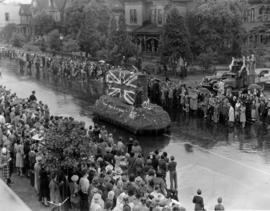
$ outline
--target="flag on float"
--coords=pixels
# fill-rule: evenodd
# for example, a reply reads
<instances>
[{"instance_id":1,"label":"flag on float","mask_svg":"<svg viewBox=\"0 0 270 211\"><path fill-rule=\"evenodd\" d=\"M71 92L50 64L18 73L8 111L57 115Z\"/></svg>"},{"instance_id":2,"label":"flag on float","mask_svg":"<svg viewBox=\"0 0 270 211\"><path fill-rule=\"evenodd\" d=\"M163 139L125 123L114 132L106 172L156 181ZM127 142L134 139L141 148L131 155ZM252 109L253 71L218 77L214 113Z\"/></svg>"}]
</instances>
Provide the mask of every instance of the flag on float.
<instances>
[{"instance_id":1,"label":"flag on float","mask_svg":"<svg viewBox=\"0 0 270 211\"><path fill-rule=\"evenodd\" d=\"M126 102L131 105L133 105L135 101L135 94L137 86L136 84L138 78L136 73L123 70L112 70L107 72L106 81L108 85L107 93L108 95L113 97L117 97L124 100Z\"/></svg>"}]
</instances>

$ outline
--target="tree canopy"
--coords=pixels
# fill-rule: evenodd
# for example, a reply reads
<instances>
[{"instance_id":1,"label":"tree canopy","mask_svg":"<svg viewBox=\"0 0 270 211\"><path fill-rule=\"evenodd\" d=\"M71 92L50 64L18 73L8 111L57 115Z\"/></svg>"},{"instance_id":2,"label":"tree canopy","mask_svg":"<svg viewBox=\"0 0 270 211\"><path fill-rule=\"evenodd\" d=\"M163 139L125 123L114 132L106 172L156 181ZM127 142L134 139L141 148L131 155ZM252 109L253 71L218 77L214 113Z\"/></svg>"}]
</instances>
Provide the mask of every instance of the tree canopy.
<instances>
[{"instance_id":1,"label":"tree canopy","mask_svg":"<svg viewBox=\"0 0 270 211\"><path fill-rule=\"evenodd\" d=\"M242 41L243 30L241 26L241 7L237 2L228 0L222 1L210 1L201 5L195 10L188 14L187 19L187 24L189 29L191 41L191 48L194 58L207 51L211 51L216 52L219 56L224 58L224 56L228 58L232 56L237 56L241 54L241 50L240 46Z\"/></svg>"},{"instance_id":2,"label":"tree canopy","mask_svg":"<svg viewBox=\"0 0 270 211\"><path fill-rule=\"evenodd\" d=\"M12 34L11 41L12 45L15 47L22 47L26 39L23 34L13 32L15 33Z\"/></svg>"},{"instance_id":3,"label":"tree canopy","mask_svg":"<svg viewBox=\"0 0 270 211\"><path fill-rule=\"evenodd\" d=\"M16 29L16 24L8 24L0 31L2 32L0 32L3 38L8 42L11 40L12 36Z\"/></svg>"},{"instance_id":4,"label":"tree canopy","mask_svg":"<svg viewBox=\"0 0 270 211\"><path fill-rule=\"evenodd\" d=\"M110 13L107 7L101 4L99 4L95 2L92 3L85 8L85 16L79 32L77 38L79 42L81 49L92 56L96 56L97 51L106 47L106 40L110 18Z\"/></svg>"},{"instance_id":5,"label":"tree canopy","mask_svg":"<svg viewBox=\"0 0 270 211\"><path fill-rule=\"evenodd\" d=\"M117 24L115 19L114 16L111 20L109 30L109 34L107 44L109 51L109 56L113 61L115 64L119 65L123 58L124 57L127 59L137 54L137 50L136 46L132 41L126 30L126 26L124 14L121 14L119 18L119 24Z\"/></svg>"},{"instance_id":6,"label":"tree canopy","mask_svg":"<svg viewBox=\"0 0 270 211\"><path fill-rule=\"evenodd\" d=\"M189 40L190 36L186 26L184 18L180 15L177 9L173 9L168 15L167 17L167 21L163 28L162 40L161 47L161 55L163 62L169 62L172 64L176 64L180 57L187 61L191 59L190 43Z\"/></svg>"},{"instance_id":7,"label":"tree canopy","mask_svg":"<svg viewBox=\"0 0 270 211\"><path fill-rule=\"evenodd\" d=\"M56 29L54 30L49 33L47 38L48 40L49 47L53 50L59 51L61 48L62 43L61 43L62 41L60 39L60 34L58 30Z\"/></svg>"},{"instance_id":8,"label":"tree canopy","mask_svg":"<svg viewBox=\"0 0 270 211\"><path fill-rule=\"evenodd\" d=\"M42 14L39 14L33 18L33 25L35 29L35 34L40 35L44 35L48 33L56 28L56 24L53 18L49 15L45 13L40 13Z\"/></svg>"},{"instance_id":9,"label":"tree canopy","mask_svg":"<svg viewBox=\"0 0 270 211\"><path fill-rule=\"evenodd\" d=\"M82 5L81 2L78 1L74 1L70 7L66 8L65 15L64 24L65 30L66 28L66 33L72 36L72 38L76 39L76 37L81 28L83 23L84 23L85 13L84 11L85 5Z\"/></svg>"}]
</instances>

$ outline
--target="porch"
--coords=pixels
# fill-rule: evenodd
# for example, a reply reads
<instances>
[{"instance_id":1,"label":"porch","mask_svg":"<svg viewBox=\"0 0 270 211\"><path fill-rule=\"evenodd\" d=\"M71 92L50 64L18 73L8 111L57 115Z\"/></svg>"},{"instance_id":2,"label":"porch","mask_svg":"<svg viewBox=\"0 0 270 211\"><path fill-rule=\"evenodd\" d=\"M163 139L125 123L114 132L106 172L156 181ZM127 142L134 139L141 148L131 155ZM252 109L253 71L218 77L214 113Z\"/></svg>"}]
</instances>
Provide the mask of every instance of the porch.
<instances>
[{"instance_id":1,"label":"porch","mask_svg":"<svg viewBox=\"0 0 270 211\"><path fill-rule=\"evenodd\" d=\"M142 55L146 56L155 57L159 55L160 39L161 34L162 32L162 28L152 24L148 24L134 30L132 33L132 38L134 43L136 44L139 51Z\"/></svg>"}]
</instances>

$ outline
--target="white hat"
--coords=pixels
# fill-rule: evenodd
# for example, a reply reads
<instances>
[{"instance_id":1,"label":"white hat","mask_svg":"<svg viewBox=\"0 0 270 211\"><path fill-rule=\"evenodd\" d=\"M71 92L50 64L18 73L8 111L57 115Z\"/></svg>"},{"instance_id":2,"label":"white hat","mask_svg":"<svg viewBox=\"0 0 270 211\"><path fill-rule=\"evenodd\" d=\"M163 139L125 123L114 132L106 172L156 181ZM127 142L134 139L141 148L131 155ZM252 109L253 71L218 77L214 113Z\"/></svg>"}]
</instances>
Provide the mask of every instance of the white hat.
<instances>
[{"instance_id":1,"label":"white hat","mask_svg":"<svg viewBox=\"0 0 270 211\"><path fill-rule=\"evenodd\" d=\"M6 154L7 153L7 149L8 148L4 147L2 149L2 154Z\"/></svg>"},{"instance_id":2,"label":"white hat","mask_svg":"<svg viewBox=\"0 0 270 211\"><path fill-rule=\"evenodd\" d=\"M109 164L109 166L108 164L105 168L106 173L110 171L113 171L113 166Z\"/></svg>"},{"instance_id":3,"label":"white hat","mask_svg":"<svg viewBox=\"0 0 270 211\"><path fill-rule=\"evenodd\" d=\"M42 160L42 157L41 156L37 156L36 159L37 162Z\"/></svg>"},{"instance_id":4,"label":"white hat","mask_svg":"<svg viewBox=\"0 0 270 211\"><path fill-rule=\"evenodd\" d=\"M79 178L78 175L73 175L71 178L71 179L73 182L77 182Z\"/></svg>"}]
</instances>

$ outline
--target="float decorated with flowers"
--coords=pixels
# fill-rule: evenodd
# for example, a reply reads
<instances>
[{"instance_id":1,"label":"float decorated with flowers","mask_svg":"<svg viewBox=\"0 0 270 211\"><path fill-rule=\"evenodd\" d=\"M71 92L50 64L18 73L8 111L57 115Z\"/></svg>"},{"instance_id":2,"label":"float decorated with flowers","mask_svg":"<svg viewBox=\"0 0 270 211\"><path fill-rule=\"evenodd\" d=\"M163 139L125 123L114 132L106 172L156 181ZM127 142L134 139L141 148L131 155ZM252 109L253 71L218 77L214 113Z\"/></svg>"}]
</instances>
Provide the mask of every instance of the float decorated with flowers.
<instances>
[{"instance_id":1,"label":"float decorated with flowers","mask_svg":"<svg viewBox=\"0 0 270 211\"><path fill-rule=\"evenodd\" d=\"M163 110L163 108L150 102L147 96L147 82L148 84L147 76L138 72L134 72L121 69L109 70L106 77L107 91L107 95L102 96L96 102L94 108L94 116L99 119L110 123L125 129L135 134L159 134L168 131L171 123L171 120L167 112Z\"/></svg>"}]
</instances>

